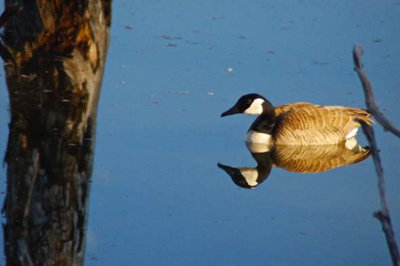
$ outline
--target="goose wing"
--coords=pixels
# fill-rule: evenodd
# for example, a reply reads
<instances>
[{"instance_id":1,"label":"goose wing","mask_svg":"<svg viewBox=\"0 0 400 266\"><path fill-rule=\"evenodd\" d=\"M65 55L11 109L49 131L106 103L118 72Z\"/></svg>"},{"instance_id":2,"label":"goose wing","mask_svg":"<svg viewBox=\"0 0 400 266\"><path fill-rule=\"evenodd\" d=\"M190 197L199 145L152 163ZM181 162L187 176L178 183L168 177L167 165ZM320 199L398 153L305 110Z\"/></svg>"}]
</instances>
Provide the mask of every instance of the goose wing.
<instances>
[{"instance_id":1,"label":"goose wing","mask_svg":"<svg viewBox=\"0 0 400 266\"><path fill-rule=\"evenodd\" d=\"M338 106L325 106L315 105L308 103L295 103L276 107L275 110L277 119L275 128L274 129L275 143L287 145L322 145L339 143L344 141L355 133L360 124L357 120L362 120L370 125L372 121L368 112L362 109Z\"/></svg>"},{"instance_id":2,"label":"goose wing","mask_svg":"<svg viewBox=\"0 0 400 266\"><path fill-rule=\"evenodd\" d=\"M275 109L275 115L278 116L289 111L289 110L302 108L311 107L316 107L321 105L317 105L306 102L297 102L295 103L286 104L278 106L277 106L273 109Z\"/></svg>"}]
</instances>

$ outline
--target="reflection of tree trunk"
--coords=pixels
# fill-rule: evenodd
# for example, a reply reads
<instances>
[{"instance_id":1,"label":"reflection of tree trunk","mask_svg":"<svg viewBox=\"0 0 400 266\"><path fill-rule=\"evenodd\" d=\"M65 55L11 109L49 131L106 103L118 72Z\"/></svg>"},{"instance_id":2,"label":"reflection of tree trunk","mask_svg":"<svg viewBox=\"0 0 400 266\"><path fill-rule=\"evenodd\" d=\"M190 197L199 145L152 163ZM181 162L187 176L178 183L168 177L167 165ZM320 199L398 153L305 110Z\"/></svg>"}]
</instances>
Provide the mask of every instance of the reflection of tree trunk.
<instances>
[{"instance_id":1,"label":"reflection of tree trunk","mask_svg":"<svg viewBox=\"0 0 400 266\"><path fill-rule=\"evenodd\" d=\"M12 16L5 25L3 39L4 45L0 51L5 61L6 76L10 99L11 121L7 152L5 159L7 166L7 193L4 209L7 220L4 228L5 250L8 265L79 265L83 263L85 233L90 176L92 169L96 114L97 106L109 36L111 9L111 0L64 1L60 0L35 1L25 0L7 0L6 9L16 4L21 5L19 12Z\"/></svg>"}]
</instances>

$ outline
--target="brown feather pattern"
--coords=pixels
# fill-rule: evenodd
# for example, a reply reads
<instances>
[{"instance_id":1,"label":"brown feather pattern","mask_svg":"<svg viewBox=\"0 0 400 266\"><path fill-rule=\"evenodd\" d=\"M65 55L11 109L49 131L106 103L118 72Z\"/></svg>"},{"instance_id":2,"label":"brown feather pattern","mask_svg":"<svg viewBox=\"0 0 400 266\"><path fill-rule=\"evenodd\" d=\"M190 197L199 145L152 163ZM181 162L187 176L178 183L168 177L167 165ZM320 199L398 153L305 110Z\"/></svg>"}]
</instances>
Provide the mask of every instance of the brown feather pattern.
<instances>
[{"instance_id":1,"label":"brown feather pattern","mask_svg":"<svg viewBox=\"0 0 400 266\"><path fill-rule=\"evenodd\" d=\"M342 142L341 144L331 145L276 145L272 151L272 158L275 165L281 168L283 168L289 171L301 173L317 173L329 170L338 167L356 163L368 158L370 154L369 148L363 148L359 146L358 150L348 150Z\"/></svg>"},{"instance_id":2,"label":"brown feather pattern","mask_svg":"<svg viewBox=\"0 0 400 266\"><path fill-rule=\"evenodd\" d=\"M321 106L303 102L288 104L275 107L276 122L273 134L275 144L288 145L323 145L340 143L345 141L348 134L360 126L359 120L364 121L367 125L372 125L371 115L365 110L351 107L335 106Z\"/></svg>"}]
</instances>

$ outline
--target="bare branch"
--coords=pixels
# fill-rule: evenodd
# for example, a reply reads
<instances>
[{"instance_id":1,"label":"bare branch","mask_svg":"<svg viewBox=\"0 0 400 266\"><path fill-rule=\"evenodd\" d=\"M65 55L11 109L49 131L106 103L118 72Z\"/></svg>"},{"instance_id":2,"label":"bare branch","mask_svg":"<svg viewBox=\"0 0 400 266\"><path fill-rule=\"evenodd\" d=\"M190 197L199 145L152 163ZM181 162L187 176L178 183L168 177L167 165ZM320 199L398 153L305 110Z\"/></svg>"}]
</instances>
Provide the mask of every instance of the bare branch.
<instances>
[{"instance_id":1,"label":"bare branch","mask_svg":"<svg viewBox=\"0 0 400 266\"><path fill-rule=\"evenodd\" d=\"M400 138L400 129L393 125L385 116L380 110L375 100L371 85L366 75L361 59L363 52L362 47L358 44L353 47L353 58L355 66L355 70L357 73L363 86L365 97L366 106L368 111L373 115L376 120L385 130L390 132Z\"/></svg>"},{"instance_id":2,"label":"bare branch","mask_svg":"<svg viewBox=\"0 0 400 266\"><path fill-rule=\"evenodd\" d=\"M394 266L400 266L400 256L398 246L394 234L393 228L392 228L388 205L385 192L385 186L383 170L379 153L374 134L373 128L360 121L364 132L370 145L372 155L378 179L378 187L381 204L381 210L374 213L374 217L378 219L380 222L385 235L392 262ZM372 113L378 122L387 130L400 137L400 131L391 124L380 111L376 104L371 85L366 75L361 62L361 58L363 51L361 45L356 45L353 50L353 58L355 66L355 70L359 77L364 89L366 104L368 111Z\"/></svg>"},{"instance_id":3,"label":"bare branch","mask_svg":"<svg viewBox=\"0 0 400 266\"><path fill-rule=\"evenodd\" d=\"M385 186L383 170L376 142L374 133L373 128L363 123L362 124L362 128L366 136L370 146L375 167L378 178L378 186L381 203L381 210L374 213L374 217L378 219L381 223L386 239L387 243L390 253L393 265L397 266L400 265L400 256L393 229L391 224L391 220L387 201L385 191Z\"/></svg>"}]
</instances>

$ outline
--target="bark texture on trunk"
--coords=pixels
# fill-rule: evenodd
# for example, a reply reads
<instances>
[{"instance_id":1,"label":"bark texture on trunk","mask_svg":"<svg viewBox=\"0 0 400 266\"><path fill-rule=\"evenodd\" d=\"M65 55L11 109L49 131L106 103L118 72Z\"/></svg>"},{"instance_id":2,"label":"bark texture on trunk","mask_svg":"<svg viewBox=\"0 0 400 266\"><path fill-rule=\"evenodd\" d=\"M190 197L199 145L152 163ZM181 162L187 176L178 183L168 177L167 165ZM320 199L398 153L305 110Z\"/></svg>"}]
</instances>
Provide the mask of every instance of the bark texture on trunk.
<instances>
[{"instance_id":1,"label":"bark texture on trunk","mask_svg":"<svg viewBox=\"0 0 400 266\"><path fill-rule=\"evenodd\" d=\"M7 165L7 193L3 211L7 217L4 226L5 253L8 265L83 265L90 179L92 170L96 121L96 113L109 37L111 14L111 0L64 1L60 0L6 0L6 10L18 10L4 22L2 41L1 54L5 62L6 79L9 93L11 119L9 127L9 137L5 161Z\"/></svg>"}]
</instances>

